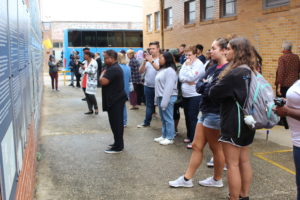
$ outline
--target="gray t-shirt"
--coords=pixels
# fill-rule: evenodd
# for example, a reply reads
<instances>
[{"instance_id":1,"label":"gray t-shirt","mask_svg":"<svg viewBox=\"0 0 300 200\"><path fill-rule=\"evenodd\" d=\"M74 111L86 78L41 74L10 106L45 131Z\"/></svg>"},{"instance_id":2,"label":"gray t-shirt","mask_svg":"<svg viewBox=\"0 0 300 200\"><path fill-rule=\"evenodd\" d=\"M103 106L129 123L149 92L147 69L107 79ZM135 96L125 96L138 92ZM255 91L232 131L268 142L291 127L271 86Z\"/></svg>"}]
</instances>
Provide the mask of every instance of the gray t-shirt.
<instances>
[{"instance_id":1,"label":"gray t-shirt","mask_svg":"<svg viewBox=\"0 0 300 200\"><path fill-rule=\"evenodd\" d=\"M146 70L145 71L145 78L144 85L148 87L154 88L155 86L155 79L157 72L157 71L152 65L150 62L147 62L145 66ZM158 65L159 65L159 59L157 58L158 59L154 59L154 63Z\"/></svg>"}]
</instances>

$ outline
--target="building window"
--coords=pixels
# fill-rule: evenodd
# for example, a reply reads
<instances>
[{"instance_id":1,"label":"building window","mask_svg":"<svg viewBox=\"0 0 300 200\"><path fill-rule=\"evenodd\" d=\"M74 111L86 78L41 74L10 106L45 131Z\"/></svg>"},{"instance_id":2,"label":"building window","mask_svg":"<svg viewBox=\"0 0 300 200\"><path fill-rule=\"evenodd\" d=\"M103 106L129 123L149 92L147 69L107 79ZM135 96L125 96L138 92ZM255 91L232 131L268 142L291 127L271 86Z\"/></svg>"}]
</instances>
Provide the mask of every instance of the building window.
<instances>
[{"instance_id":1,"label":"building window","mask_svg":"<svg viewBox=\"0 0 300 200\"><path fill-rule=\"evenodd\" d=\"M147 16L147 22L148 32L152 32L152 15L150 14L148 15Z\"/></svg>"},{"instance_id":2,"label":"building window","mask_svg":"<svg viewBox=\"0 0 300 200\"><path fill-rule=\"evenodd\" d=\"M289 4L290 0L264 0L264 7L267 8L271 8L275 7L284 6Z\"/></svg>"},{"instance_id":3,"label":"building window","mask_svg":"<svg viewBox=\"0 0 300 200\"><path fill-rule=\"evenodd\" d=\"M236 0L223 0L221 1L222 15L224 17L231 16L235 16L236 14Z\"/></svg>"},{"instance_id":4,"label":"building window","mask_svg":"<svg viewBox=\"0 0 300 200\"><path fill-rule=\"evenodd\" d=\"M160 12L156 12L155 15L155 29L156 31L160 30Z\"/></svg>"},{"instance_id":5,"label":"building window","mask_svg":"<svg viewBox=\"0 0 300 200\"><path fill-rule=\"evenodd\" d=\"M201 10L202 20L209 20L213 19L214 13L214 0L202 0L201 3Z\"/></svg>"},{"instance_id":6,"label":"building window","mask_svg":"<svg viewBox=\"0 0 300 200\"><path fill-rule=\"evenodd\" d=\"M184 3L185 13L185 24L191 24L195 22L196 16L196 4L195 0L192 0L188 1Z\"/></svg>"},{"instance_id":7,"label":"building window","mask_svg":"<svg viewBox=\"0 0 300 200\"><path fill-rule=\"evenodd\" d=\"M172 8L168 8L166 9L165 10L165 28L172 27L173 25L173 19Z\"/></svg>"}]
</instances>

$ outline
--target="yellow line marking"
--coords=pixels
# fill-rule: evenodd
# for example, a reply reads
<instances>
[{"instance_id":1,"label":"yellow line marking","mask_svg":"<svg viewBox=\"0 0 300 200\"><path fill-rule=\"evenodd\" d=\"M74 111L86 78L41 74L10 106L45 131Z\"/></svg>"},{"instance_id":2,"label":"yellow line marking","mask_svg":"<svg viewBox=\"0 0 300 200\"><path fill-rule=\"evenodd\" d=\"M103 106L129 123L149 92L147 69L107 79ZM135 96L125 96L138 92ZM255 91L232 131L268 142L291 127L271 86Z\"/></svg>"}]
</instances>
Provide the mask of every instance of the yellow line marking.
<instances>
[{"instance_id":1,"label":"yellow line marking","mask_svg":"<svg viewBox=\"0 0 300 200\"><path fill-rule=\"evenodd\" d=\"M279 168L293 175L297 174L294 172L296 171L291 170L272 160L265 157L263 156L266 155L277 153L279 153L292 152L291 148L290 150L282 150L269 152L265 152L255 153L254 155L259 158Z\"/></svg>"}]
</instances>

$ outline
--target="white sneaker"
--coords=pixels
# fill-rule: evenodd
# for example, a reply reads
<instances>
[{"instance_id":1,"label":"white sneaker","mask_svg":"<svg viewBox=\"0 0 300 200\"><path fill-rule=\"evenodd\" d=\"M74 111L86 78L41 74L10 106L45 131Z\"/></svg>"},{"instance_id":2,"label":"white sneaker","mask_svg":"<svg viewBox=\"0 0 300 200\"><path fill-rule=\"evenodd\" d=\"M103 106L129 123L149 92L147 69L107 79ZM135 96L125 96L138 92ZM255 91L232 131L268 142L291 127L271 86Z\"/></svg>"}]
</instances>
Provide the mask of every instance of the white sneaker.
<instances>
[{"instance_id":1,"label":"white sneaker","mask_svg":"<svg viewBox=\"0 0 300 200\"><path fill-rule=\"evenodd\" d=\"M212 156L209 162L207 162L207 167L214 167L214 160Z\"/></svg>"},{"instance_id":2,"label":"white sneaker","mask_svg":"<svg viewBox=\"0 0 300 200\"><path fill-rule=\"evenodd\" d=\"M223 184L222 179L218 181L215 181L213 177L209 177L209 178L204 179L206 180L199 181L199 184L203 186L210 187L223 187Z\"/></svg>"},{"instance_id":3,"label":"white sneaker","mask_svg":"<svg viewBox=\"0 0 300 200\"><path fill-rule=\"evenodd\" d=\"M192 179L191 179L187 181L184 180L184 176L180 176L179 178L173 181L169 181L169 186L177 188L180 187L185 187L189 188L194 186L193 185Z\"/></svg>"},{"instance_id":4,"label":"white sneaker","mask_svg":"<svg viewBox=\"0 0 300 200\"><path fill-rule=\"evenodd\" d=\"M175 142L173 140L165 139L159 142L161 145L167 145L172 144Z\"/></svg>"},{"instance_id":5,"label":"white sneaker","mask_svg":"<svg viewBox=\"0 0 300 200\"><path fill-rule=\"evenodd\" d=\"M161 137L154 138L155 143L156 142L160 142L164 140L165 138L164 139L161 135Z\"/></svg>"}]
</instances>

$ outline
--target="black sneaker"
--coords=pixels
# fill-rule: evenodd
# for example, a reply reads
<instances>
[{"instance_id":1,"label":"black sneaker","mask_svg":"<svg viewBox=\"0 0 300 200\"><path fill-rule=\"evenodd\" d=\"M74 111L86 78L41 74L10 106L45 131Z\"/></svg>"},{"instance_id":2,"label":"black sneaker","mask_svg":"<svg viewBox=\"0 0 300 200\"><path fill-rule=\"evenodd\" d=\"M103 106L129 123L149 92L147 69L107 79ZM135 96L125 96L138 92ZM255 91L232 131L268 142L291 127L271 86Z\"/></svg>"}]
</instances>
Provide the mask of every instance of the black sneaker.
<instances>
[{"instance_id":1,"label":"black sneaker","mask_svg":"<svg viewBox=\"0 0 300 200\"><path fill-rule=\"evenodd\" d=\"M90 111L83 114L88 115L94 114L93 113L93 111Z\"/></svg>"},{"instance_id":2,"label":"black sneaker","mask_svg":"<svg viewBox=\"0 0 300 200\"><path fill-rule=\"evenodd\" d=\"M136 126L138 127L136 128L145 128L150 126L151 125L141 124Z\"/></svg>"},{"instance_id":3,"label":"black sneaker","mask_svg":"<svg viewBox=\"0 0 300 200\"><path fill-rule=\"evenodd\" d=\"M86 101L86 98L84 98L80 100L85 101Z\"/></svg>"},{"instance_id":4,"label":"black sneaker","mask_svg":"<svg viewBox=\"0 0 300 200\"><path fill-rule=\"evenodd\" d=\"M122 149L117 149L113 147L111 148L104 151L104 152L108 154L115 154L120 153L124 150Z\"/></svg>"}]
</instances>

